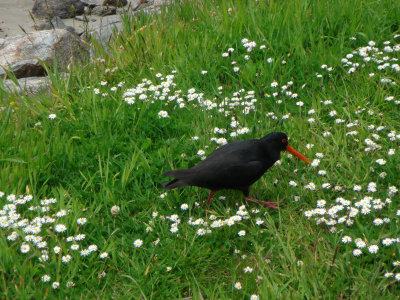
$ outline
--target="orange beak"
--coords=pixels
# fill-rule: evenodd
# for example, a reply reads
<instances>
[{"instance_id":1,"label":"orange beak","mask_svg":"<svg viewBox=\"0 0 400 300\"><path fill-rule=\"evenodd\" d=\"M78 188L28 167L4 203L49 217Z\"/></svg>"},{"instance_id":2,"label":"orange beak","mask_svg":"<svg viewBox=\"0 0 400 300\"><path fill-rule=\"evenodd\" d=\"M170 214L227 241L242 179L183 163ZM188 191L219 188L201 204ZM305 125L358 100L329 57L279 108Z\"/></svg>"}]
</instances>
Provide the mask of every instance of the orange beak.
<instances>
[{"instance_id":1,"label":"orange beak","mask_svg":"<svg viewBox=\"0 0 400 300\"><path fill-rule=\"evenodd\" d=\"M293 155L306 162L309 164L310 164L310 161L301 154L292 148L291 146L287 145L286 150L293 154Z\"/></svg>"}]
</instances>

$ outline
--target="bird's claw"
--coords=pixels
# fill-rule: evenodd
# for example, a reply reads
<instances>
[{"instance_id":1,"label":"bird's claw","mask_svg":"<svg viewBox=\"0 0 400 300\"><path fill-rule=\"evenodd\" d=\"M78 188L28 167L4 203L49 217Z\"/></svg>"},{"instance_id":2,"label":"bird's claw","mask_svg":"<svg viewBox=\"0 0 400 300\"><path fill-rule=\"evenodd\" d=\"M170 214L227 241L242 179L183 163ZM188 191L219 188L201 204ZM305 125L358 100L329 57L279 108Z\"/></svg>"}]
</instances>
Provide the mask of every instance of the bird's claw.
<instances>
[{"instance_id":1,"label":"bird's claw","mask_svg":"<svg viewBox=\"0 0 400 300\"><path fill-rule=\"evenodd\" d=\"M277 204L278 204L282 202L283 201L277 202L272 202L261 201L257 202L261 205L263 205L263 206L278 210L280 208L274 205Z\"/></svg>"},{"instance_id":2,"label":"bird's claw","mask_svg":"<svg viewBox=\"0 0 400 300\"><path fill-rule=\"evenodd\" d=\"M248 201L254 202L264 206L267 207L278 210L280 208L275 205L282 203L284 201L282 200L278 202L274 202L260 201L259 200L248 196L246 199Z\"/></svg>"}]
</instances>

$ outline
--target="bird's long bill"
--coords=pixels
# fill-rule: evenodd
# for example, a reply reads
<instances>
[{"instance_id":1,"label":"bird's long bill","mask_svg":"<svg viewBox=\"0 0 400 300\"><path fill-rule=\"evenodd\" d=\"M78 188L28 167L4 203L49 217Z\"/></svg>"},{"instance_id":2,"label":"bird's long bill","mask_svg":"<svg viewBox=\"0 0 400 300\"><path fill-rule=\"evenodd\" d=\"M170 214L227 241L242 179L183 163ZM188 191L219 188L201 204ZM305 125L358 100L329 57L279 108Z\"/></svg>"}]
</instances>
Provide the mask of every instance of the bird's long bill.
<instances>
[{"instance_id":1,"label":"bird's long bill","mask_svg":"<svg viewBox=\"0 0 400 300\"><path fill-rule=\"evenodd\" d=\"M290 146L288 145L286 148L287 152L288 151L300 159L308 163L309 165L310 163L310 161L301 154L295 150Z\"/></svg>"}]
</instances>

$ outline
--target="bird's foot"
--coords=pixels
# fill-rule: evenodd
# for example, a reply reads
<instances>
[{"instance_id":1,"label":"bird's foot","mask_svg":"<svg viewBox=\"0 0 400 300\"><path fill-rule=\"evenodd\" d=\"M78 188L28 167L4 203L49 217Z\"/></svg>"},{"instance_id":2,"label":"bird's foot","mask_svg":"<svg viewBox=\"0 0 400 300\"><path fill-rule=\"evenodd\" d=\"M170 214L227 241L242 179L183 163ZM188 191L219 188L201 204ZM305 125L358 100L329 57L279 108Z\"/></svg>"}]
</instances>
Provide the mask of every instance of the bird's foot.
<instances>
[{"instance_id":1,"label":"bird's foot","mask_svg":"<svg viewBox=\"0 0 400 300\"><path fill-rule=\"evenodd\" d=\"M211 200L215 192L211 190L210 191L207 201L207 209L209 207Z\"/></svg>"},{"instance_id":2,"label":"bird's foot","mask_svg":"<svg viewBox=\"0 0 400 300\"><path fill-rule=\"evenodd\" d=\"M263 206L278 210L280 208L274 205L278 204L282 202L272 202L261 201L257 202L261 205L263 205Z\"/></svg>"},{"instance_id":3,"label":"bird's foot","mask_svg":"<svg viewBox=\"0 0 400 300\"><path fill-rule=\"evenodd\" d=\"M274 209L278 209L280 208L275 205L282 203L284 201L282 200L278 202L274 202L260 201L257 199L253 198L249 196L247 196L245 197L246 201L248 201L252 202L257 203L266 207L268 207Z\"/></svg>"}]
</instances>

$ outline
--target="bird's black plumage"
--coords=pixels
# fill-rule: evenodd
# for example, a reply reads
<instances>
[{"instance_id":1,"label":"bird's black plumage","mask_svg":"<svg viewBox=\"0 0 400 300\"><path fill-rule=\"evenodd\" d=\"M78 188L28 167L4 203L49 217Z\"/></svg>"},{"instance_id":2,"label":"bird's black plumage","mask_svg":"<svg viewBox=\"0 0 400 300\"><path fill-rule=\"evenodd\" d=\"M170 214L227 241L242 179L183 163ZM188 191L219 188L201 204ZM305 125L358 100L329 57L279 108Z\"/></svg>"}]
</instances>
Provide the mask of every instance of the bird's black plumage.
<instances>
[{"instance_id":1,"label":"bird's black plumage","mask_svg":"<svg viewBox=\"0 0 400 300\"><path fill-rule=\"evenodd\" d=\"M247 197L249 192L249 187L263 175L280 157L280 152L286 149L288 139L286 134L279 132L273 132L260 139L256 139L236 141L227 144L219 148L212 153L204 160L189 169L175 170L166 172L162 175L176 178L163 184L163 188L170 189L187 185L207 188L213 191L224 189L228 189L241 190Z\"/></svg>"}]
</instances>

